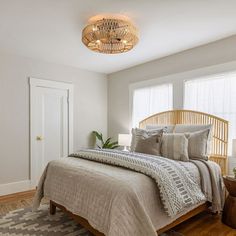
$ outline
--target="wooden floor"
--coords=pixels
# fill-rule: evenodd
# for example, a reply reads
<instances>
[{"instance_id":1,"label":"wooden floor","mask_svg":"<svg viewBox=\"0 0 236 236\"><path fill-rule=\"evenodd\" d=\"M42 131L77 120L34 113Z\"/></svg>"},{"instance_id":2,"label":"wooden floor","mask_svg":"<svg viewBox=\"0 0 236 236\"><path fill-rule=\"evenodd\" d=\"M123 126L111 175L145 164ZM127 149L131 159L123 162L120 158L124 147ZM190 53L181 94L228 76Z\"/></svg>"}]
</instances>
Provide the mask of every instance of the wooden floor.
<instances>
[{"instance_id":1,"label":"wooden floor","mask_svg":"<svg viewBox=\"0 0 236 236\"><path fill-rule=\"evenodd\" d=\"M206 213L202 213L185 222L174 228L175 231L181 233L185 236L236 236L236 230L229 227L221 223L220 216L213 216ZM10 211L20 208L31 207L32 203L33 196L35 191L30 191L17 195L10 195L6 197L0 197L0 215L4 214ZM235 215L236 218L236 212Z\"/></svg>"},{"instance_id":2,"label":"wooden floor","mask_svg":"<svg viewBox=\"0 0 236 236\"><path fill-rule=\"evenodd\" d=\"M198 215L181 224L180 225L175 227L174 230L181 233L186 236L236 236L236 230L229 227L225 225L221 222L220 216L213 215L206 213L202 213Z\"/></svg>"},{"instance_id":3,"label":"wooden floor","mask_svg":"<svg viewBox=\"0 0 236 236\"><path fill-rule=\"evenodd\" d=\"M0 215L2 215L7 213L10 211L17 209L24 208L28 207L32 205L33 198L35 191L36 190L31 190L33 191L28 191L16 194L13 194L5 196L0 196Z\"/></svg>"}]
</instances>

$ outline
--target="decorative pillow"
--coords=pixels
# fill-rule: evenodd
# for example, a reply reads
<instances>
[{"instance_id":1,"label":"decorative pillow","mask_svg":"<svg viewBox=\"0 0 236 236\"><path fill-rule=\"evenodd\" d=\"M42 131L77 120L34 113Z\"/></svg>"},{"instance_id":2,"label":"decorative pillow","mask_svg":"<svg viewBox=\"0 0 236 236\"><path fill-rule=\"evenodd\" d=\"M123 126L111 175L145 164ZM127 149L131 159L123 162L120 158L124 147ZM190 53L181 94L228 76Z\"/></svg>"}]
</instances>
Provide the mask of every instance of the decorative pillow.
<instances>
[{"instance_id":1,"label":"decorative pillow","mask_svg":"<svg viewBox=\"0 0 236 236\"><path fill-rule=\"evenodd\" d=\"M208 155L207 151L209 132L210 134L210 129L206 129L204 130L186 134L188 138L189 142L188 149L188 153L190 158L194 158L208 160Z\"/></svg>"},{"instance_id":2,"label":"decorative pillow","mask_svg":"<svg viewBox=\"0 0 236 236\"><path fill-rule=\"evenodd\" d=\"M138 140L134 151L136 152L148 154L160 156L160 145L162 134L158 134L147 137L148 138L142 137Z\"/></svg>"},{"instance_id":3,"label":"decorative pillow","mask_svg":"<svg viewBox=\"0 0 236 236\"><path fill-rule=\"evenodd\" d=\"M210 124L203 125L193 124L176 124L175 129L175 133L184 133L188 132L190 133L203 130L207 129L211 129L212 125Z\"/></svg>"},{"instance_id":4,"label":"decorative pillow","mask_svg":"<svg viewBox=\"0 0 236 236\"><path fill-rule=\"evenodd\" d=\"M185 134L179 134L173 133L175 134L163 134L161 142L161 150L162 156L163 156L170 159L182 161L189 161L188 150L188 139Z\"/></svg>"},{"instance_id":5,"label":"decorative pillow","mask_svg":"<svg viewBox=\"0 0 236 236\"><path fill-rule=\"evenodd\" d=\"M164 129L165 131L165 133L173 133L174 131L175 125L162 125L149 124L145 126L147 127L146 128L147 130L160 129Z\"/></svg>"},{"instance_id":6,"label":"decorative pillow","mask_svg":"<svg viewBox=\"0 0 236 236\"><path fill-rule=\"evenodd\" d=\"M175 133L191 133L204 130L209 129L209 131L207 143L207 154L208 156L211 152L212 136L212 125L210 124L204 125L200 125L184 124L177 124L175 127Z\"/></svg>"},{"instance_id":7,"label":"decorative pillow","mask_svg":"<svg viewBox=\"0 0 236 236\"><path fill-rule=\"evenodd\" d=\"M132 131L132 138L131 142L130 151L135 151L136 146L139 139L143 138L147 138L151 136L159 134L163 134L163 131L162 127L161 129L150 130L146 130L137 128L133 128Z\"/></svg>"}]
</instances>

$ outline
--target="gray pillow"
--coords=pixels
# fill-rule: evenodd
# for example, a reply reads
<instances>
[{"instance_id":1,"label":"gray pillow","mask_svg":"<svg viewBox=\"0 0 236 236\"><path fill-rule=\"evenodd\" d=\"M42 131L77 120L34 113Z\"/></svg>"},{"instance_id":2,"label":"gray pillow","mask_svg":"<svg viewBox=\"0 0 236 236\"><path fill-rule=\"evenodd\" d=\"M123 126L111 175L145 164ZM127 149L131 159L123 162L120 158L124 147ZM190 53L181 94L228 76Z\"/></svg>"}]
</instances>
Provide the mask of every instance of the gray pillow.
<instances>
[{"instance_id":1,"label":"gray pillow","mask_svg":"<svg viewBox=\"0 0 236 236\"><path fill-rule=\"evenodd\" d=\"M163 134L161 142L161 152L162 156L170 159L182 161L189 161L188 150L188 139L185 134L179 134L173 133L175 134Z\"/></svg>"},{"instance_id":2,"label":"gray pillow","mask_svg":"<svg viewBox=\"0 0 236 236\"><path fill-rule=\"evenodd\" d=\"M175 125L159 125L153 124L150 124L146 125L146 130L162 129L164 129L164 132L167 133L173 133L174 131Z\"/></svg>"},{"instance_id":3,"label":"gray pillow","mask_svg":"<svg viewBox=\"0 0 236 236\"><path fill-rule=\"evenodd\" d=\"M208 129L210 130L208 135L207 144L207 152L206 150L208 157L211 153L212 142L213 134L212 125L210 124L205 125L201 125L183 124L179 124L175 126L175 133L191 133L199 131Z\"/></svg>"},{"instance_id":4,"label":"gray pillow","mask_svg":"<svg viewBox=\"0 0 236 236\"><path fill-rule=\"evenodd\" d=\"M203 125L195 124L177 124L175 127L175 133L191 133L204 130L209 129L208 139L207 142L207 146L206 151L208 156L211 152L212 142L213 133L212 135L212 125L210 124Z\"/></svg>"},{"instance_id":5,"label":"gray pillow","mask_svg":"<svg viewBox=\"0 0 236 236\"><path fill-rule=\"evenodd\" d=\"M188 149L188 153L190 158L208 160L208 155L207 151L209 132L210 134L210 129L207 129L203 130L186 134L188 138L189 142Z\"/></svg>"},{"instance_id":6,"label":"gray pillow","mask_svg":"<svg viewBox=\"0 0 236 236\"><path fill-rule=\"evenodd\" d=\"M160 156L161 155L160 150L160 145L162 134L158 134L147 137L141 137L137 142L137 144L134 151L136 152L148 154Z\"/></svg>"},{"instance_id":7,"label":"gray pillow","mask_svg":"<svg viewBox=\"0 0 236 236\"><path fill-rule=\"evenodd\" d=\"M212 125L210 124L203 125L199 124L176 124L174 133L185 133L189 132L190 133L203 130L207 129L211 129Z\"/></svg>"},{"instance_id":8,"label":"gray pillow","mask_svg":"<svg viewBox=\"0 0 236 236\"><path fill-rule=\"evenodd\" d=\"M147 138L154 135L158 134L162 134L163 133L163 129L162 128L160 129L150 130L146 130L137 128L133 128L131 134L132 132L132 138L131 142L130 151L135 151L136 146L139 139L143 138Z\"/></svg>"}]
</instances>

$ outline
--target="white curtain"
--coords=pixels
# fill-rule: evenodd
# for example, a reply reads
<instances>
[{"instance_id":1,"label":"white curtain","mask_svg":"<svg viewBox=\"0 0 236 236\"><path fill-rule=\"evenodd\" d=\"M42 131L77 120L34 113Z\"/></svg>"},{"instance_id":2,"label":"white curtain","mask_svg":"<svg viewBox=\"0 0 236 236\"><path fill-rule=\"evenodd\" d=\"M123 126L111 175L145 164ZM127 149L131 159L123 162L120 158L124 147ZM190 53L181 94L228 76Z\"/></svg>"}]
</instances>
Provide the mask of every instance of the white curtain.
<instances>
[{"instance_id":1,"label":"white curtain","mask_svg":"<svg viewBox=\"0 0 236 236\"><path fill-rule=\"evenodd\" d=\"M173 109L173 88L172 84L164 84L156 86L155 86L136 89L133 93L133 100L132 121L132 127L138 127L140 121L147 117L152 115L153 114L164 111Z\"/></svg>"},{"instance_id":2,"label":"white curtain","mask_svg":"<svg viewBox=\"0 0 236 236\"><path fill-rule=\"evenodd\" d=\"M185 91L184 108L194 110L200 111L215 115L229 121L229 154L231 154L232 148L232 139L236 139L236 71L231 73L211 76L200 79L193 80L185 82Z\"/></svg>"}]
</instances>

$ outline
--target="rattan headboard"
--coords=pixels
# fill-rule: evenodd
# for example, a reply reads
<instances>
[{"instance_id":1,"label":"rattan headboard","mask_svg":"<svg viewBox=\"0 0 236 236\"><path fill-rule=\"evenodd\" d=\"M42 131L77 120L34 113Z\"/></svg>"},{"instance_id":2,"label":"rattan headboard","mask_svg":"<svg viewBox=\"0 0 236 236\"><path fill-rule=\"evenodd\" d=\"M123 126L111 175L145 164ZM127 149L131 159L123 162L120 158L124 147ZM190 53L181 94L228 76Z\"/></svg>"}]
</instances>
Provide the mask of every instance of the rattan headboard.
<instances>
[{"instance_id":1,"label":"rattan headboard","mask_svg":"<svg viewBox=\"0 0 236 236\"><path fill-rule=\"evenodd\" d=\"M222 174L227 174L227 162L228 140L228 121L212 115L205 113L195 111L187 110L172 110L170 111L162 112L151 116L145 119L139 123L140 128L144 128L150 124L167 125L171 124L175 125L178 124L212 124L212 130L213 138L210 159L214 161L220 165L222 170Z\"/></svg>"}]
</instances>

